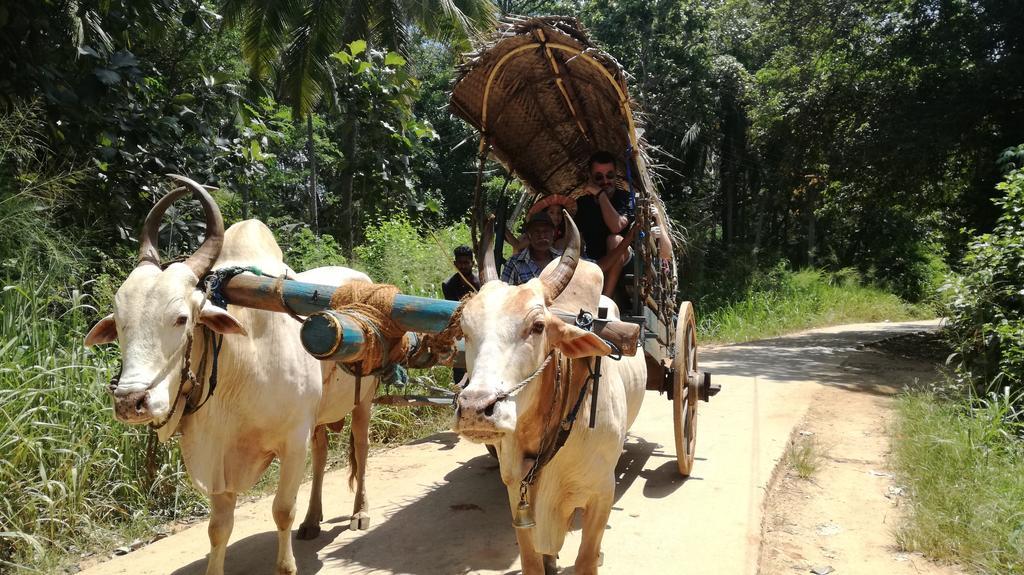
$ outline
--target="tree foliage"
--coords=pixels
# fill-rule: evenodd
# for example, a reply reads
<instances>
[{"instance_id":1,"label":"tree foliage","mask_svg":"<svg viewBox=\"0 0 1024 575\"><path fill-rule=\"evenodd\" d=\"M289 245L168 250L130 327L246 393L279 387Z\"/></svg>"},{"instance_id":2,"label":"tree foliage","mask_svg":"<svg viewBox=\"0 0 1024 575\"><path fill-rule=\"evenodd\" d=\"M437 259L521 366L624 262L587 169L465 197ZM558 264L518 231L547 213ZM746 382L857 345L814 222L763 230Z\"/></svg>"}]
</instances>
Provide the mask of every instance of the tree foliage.
<instances>
[{"instance_id":1,"label":"tree foliage","mask_svg":"<svg viewBox=\"0 0 1024 575\"><path fill-rule=\"evenodd\" d=\"M952 291L948 307L951 332L958 349L958 365L960 373L981 392L1001 392L1004 387L1009 387L1015 397L1024 390L1024 167L1010 172L997 188L1002 195L993 201L1001 213L993 232L977 235L971 242L963 260L964 274L946 288Z\"/></svg>"}]
</instances>

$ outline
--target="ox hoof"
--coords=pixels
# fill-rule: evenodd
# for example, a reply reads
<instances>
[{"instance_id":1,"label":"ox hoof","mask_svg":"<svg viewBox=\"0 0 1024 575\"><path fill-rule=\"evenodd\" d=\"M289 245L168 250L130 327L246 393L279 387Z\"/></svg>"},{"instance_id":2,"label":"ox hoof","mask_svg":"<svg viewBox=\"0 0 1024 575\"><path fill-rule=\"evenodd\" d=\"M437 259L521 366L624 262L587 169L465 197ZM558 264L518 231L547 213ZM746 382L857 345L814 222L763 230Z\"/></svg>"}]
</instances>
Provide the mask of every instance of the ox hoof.
<instances>
[{"instance_id":1,"label":"ox hoof","mask_svg":"<svg viewBox=\"0 0 1024 575\"><path fill-rule=\"evenodd\" d=\"M318 523L304 523L299 526L296 537L300 540L311 540L316 538L321 532L320 524Z\"/></svg>"},{"instance_id":2,"label":"ox hoof","mask_svg":"<svg viewBox=\"0 0 1024 575\"><path fill-rule=\"evenodd\" d=\"M293 561L290 565L278 565L276 569L275 575L297 575L297 568Z\"/></svg>"},{"instance_id":3,"label":"ox hoof","mask_svg":"<svg viewBox=\"0 0 1024 575\"><path fill-rule=\"evenodd\" d=\"M358 513L350 518L350 530L367 530L370 526L370 518L368 514L364 513Z\"/></svg>"},{"instance_id":4,"label":"ox hoof","mask_svg":"<svg viewBox=\"0 0 1024 575\"><path fill-rule=\"evenodd\" d=\"M557 564L557 557L554 555L548 555L544 554L543 557L543 563L544 571L545 575L557 575L558 571Z\"/></svg>"}]
</instances>

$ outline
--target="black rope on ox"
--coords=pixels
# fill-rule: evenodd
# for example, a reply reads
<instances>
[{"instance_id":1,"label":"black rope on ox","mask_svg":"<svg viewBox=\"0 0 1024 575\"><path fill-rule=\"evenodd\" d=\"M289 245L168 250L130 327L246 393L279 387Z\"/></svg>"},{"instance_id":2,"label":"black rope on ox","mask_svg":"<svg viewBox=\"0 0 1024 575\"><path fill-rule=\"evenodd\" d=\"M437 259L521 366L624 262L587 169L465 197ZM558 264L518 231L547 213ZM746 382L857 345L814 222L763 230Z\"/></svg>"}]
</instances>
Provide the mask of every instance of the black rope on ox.
<instances>
[{"instance_id":1,"label":"black rope on ox","mask_svg":"<svg viewBox=\"0 0 1024 575\"><path fill-rule=\"evenodd\" d=\"M206 404L213 395L217 385L218 377L218 360L224 336L214 332L207 327L203 326L204 337L203 350L198 371L200 375L192 380L197 384L201 384L206 367L208 350L212 350L212 365L210 375L208 379L208 388L206 395L197 406L192 394L198 389L203 389L207 386L195 385L186 393L186 402L185 413L190 415L196 412ZM211 343L207 348L207 341Z\"/></svg>"},{"instance_id":2,"label":"black rope on ox","mask_svg":"<svg viewBox=\"0 0 1024 575\"><path fill-rule=\"evenodd\" d=\"M256 275L264 275L260 269L254 266L248 267L232 266L214 270L208 273L200 283L205 286L205 293L207 298L215 305L226 310L228 303L227 298L223 292L223 288L230 280L236 276L246 272L250 272Z\"/></svg>"},{"instance_id":3,"label":"black rope on ox","mask_svg":"<svg viewBox=\"0 0 1024 575\"><path fill-rule=\"evenodd\" d=\"M213 396L218 383L219 357L224 338L223 334L218 334L203 325L204 338L203 351L200 362L198 378L190 374L193 385L185 393L187 397L185 414L190 414L194 413L204 406ZM214 305L226 310L229 302L223 291L224 286L233 278L247 272L258 276L286 278L287 272L279 276L275 276L265 273L257 266L230 266L210 271L199 283L204 286L205 297ZM202 383L202 375L206 372L207 356L212 351L211 368L207 386L197 385ZM197 388L206 389L206 395L199 404L193 394ZM187 352L191 354L191 344Z\"/></svg>"},{"instance_id":4,"label":"black rope on ox","mask_svg":"<svg viewBox=\"0 0 1024 575\"><path fill-rule=\"evenodd\" d=\"M187 382L190 386L189 392L195 387L196 380L195 376L191 370L191 352L193 341L193 335L190 330L185 337L185 342L182 348L182 367L179 373L179 387L178 392L166 418L161 422L157 424L150 423L150 428L157 431L167 425L173 418L178 405L182 396L187 394L182 391Z\"/></svg>"}]
</instances>

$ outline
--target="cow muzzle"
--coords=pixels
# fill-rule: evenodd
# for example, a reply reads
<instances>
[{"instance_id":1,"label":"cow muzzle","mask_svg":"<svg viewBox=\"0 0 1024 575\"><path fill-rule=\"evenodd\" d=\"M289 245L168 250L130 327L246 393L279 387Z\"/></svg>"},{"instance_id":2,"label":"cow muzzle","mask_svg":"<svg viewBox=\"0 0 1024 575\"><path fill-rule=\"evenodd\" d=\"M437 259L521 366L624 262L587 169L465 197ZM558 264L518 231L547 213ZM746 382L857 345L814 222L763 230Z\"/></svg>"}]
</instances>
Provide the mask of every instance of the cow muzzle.
<instances>
[{"instance_id":1,"label":"cow muzzle","mask_svg":"<svg viewBox=\"0 0 1024 575\"><path fill-rule=\"evenodd\" d=\"M119 394L112 389L112 394L115 417L122 422L132 424L139 424L151 421L154 417L150 405L150 394L149 390L138 391L130 392L126 394Z\"/></svg>"},{"instance_id":2,"label":"cow muzzle","mask_svg":"<svg viewBox=\"0 0 1024 575\"><path fill-rule=\"evenodd\" d=\"M514 403L505 395L489 389L477 388L470 386L460 392L456 402L455 424L453 430L474 443L492 443L498 440L506 433L513 432L515 428Z\"/></svg>"}]
</instances>

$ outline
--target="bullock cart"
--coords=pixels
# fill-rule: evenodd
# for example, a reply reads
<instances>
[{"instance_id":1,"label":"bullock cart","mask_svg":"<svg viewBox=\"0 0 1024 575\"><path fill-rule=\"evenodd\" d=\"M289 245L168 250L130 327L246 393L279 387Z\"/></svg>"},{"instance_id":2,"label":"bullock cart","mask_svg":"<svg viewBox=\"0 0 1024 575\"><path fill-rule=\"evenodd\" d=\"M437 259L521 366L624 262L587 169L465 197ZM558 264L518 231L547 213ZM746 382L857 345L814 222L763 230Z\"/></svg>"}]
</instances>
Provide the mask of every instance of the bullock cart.
<instances>
[{"instance_id":1,"label":"bullock cart","mask_svg":"<svg viewBox=\"0 0 1024 575\"><path fill-rule=\"evenodd\" d=\"M648 371L647 389L662 393L672 403L678 470L689 476L694 462L698 401L707 401L719 391L709 373L699 370L694 309L690 301L679 301L676 259L658 243L670 235L665 207L657 194L623 70L613 58L593 45L575 20L561 17L506 20L498 40L468 58L462 66L451 95L451 110L479 131L479 168L473 204L473 241L482 262L482 233L493 203L499 230L516 221L527 207L554 197L579 198L589 178L589 157L599 149L619 154L620 187L627 191L635 217L629 243L634 255L619 283L625 287L618 299L623 321L561 312L565 322L586 326L628 356L642 348ZM418 368L441 364L460 366L459 303L388 292L382 295L374 287L341 293L336 287L235 272L215 276L209 291L226 303L290 314L304 321L301 336L304 348L318 359L335 361L366 375L383 366L398 364ZM488 159L496 160L523 188L518 198L506 197L507 184L499 197L488 200L482 190ZM451 397L387 396L383 402L399 405L451 405ZM493 255L501 262L504 235L498 232Z\"/></svg>"},{"instance_id":2,"label":"bullock cart","mask_svg":"<svg viewBox=\"0 0 1024 575\"><path fill-rule=\"evenodd\" d=\"M496 40L465 60L456 79L450 99L450 109L476 129L479 135L477 184L474 195L474 241L479 251L479 236L492 203L499 228L515 222L527 207L582 196L590 179L590 157L599 150L618 155L619 188L627 192L634 217L631 246L634 256L618 282L625 288L616 299L625 320L641 327L641 342L648 368L647 389L662 392L672 403L678 467L683 476L689 475L693 467L698 401L707 401L719 391L708 372L699 371L695 320L693 304L678 297L677 265L670 249L658 243L670 237L666 210L656 190L637 117L627 89L627 75L613 57L594 46L575 19L560 17L506 20ZM508 174L501 197L488 199L482 190L488 159L498 161ZM518 199L504 195L511 177L523 184ZM503 233L498 232L494 258L501 261Z\"/></svg>"}]
</instances>

